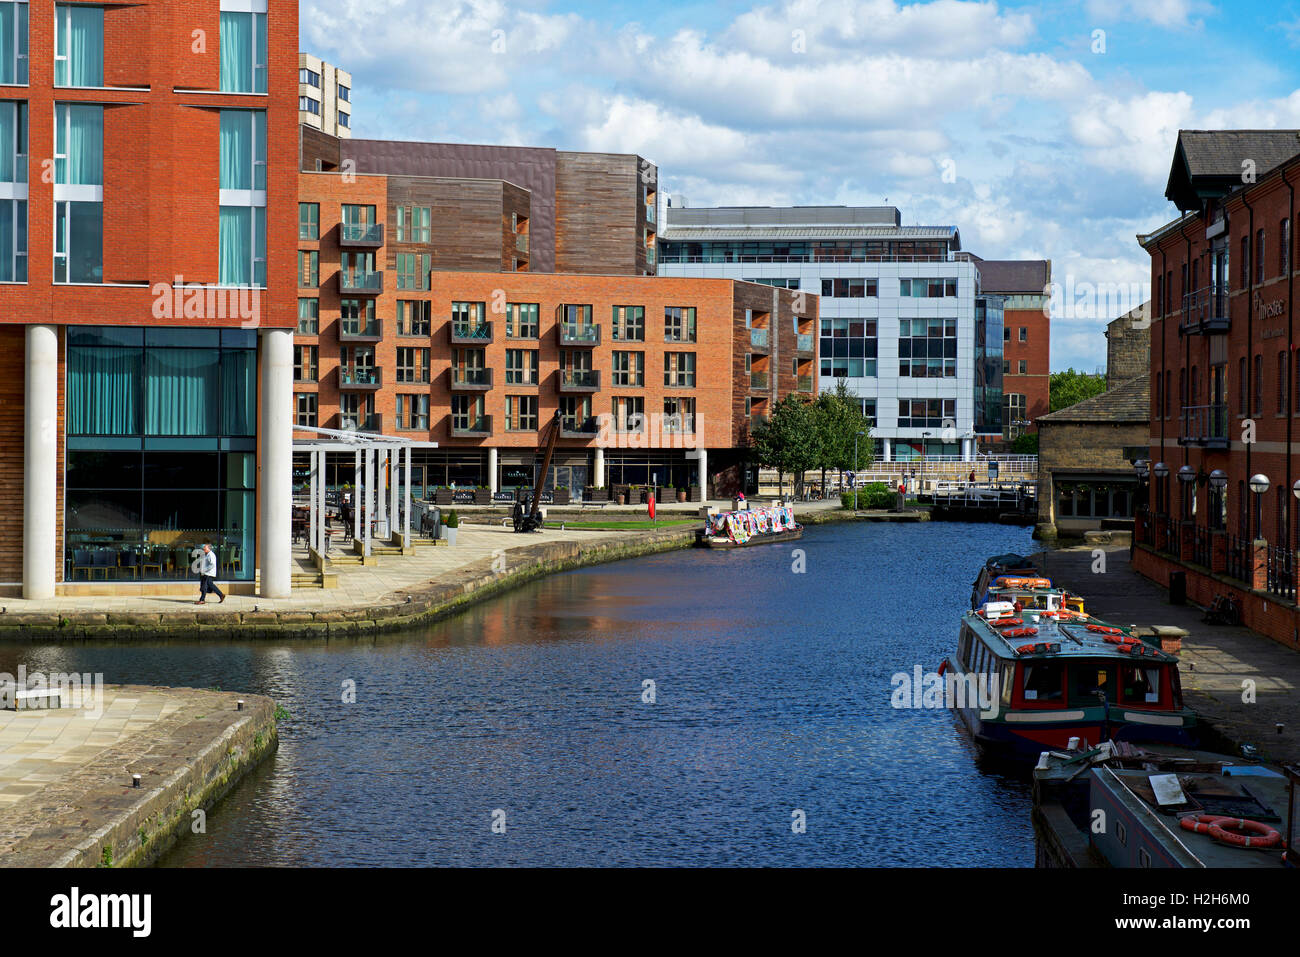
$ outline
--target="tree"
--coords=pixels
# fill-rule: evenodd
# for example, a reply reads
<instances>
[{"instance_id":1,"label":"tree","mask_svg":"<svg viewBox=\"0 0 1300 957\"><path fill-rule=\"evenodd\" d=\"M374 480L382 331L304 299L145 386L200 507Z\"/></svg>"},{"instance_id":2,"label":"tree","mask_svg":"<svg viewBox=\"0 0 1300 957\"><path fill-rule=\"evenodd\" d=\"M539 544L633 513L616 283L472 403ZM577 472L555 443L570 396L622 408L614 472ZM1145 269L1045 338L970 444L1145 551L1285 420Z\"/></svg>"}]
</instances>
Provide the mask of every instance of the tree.
<instances>
[{"instance_id":1,"label":"tree","mask_svg":"<svg viewBox=\"0 0 1300 957\"><path fill-rule=\"evenodd\" d=\"M1023 433L1010 443L1010 452L1014 454L1025 455L1037 455L1039 450L1038 433Z\"/></svg>"},{"instance_id":2,"label":"tree","mask_svg":"<svg viewBox=\"0 0 1300 957\"><path fill-rule=\"evenodd\" d=\"M1055 412L1073 405L1106 391L1105 375L1078 372L1071 368L1063 372L1052 373L1049 378L1050 394L1050 411Z\"/></svg>"},{"instance_id":3,"label":"tree","mask_svg":"<svg viewBox=\"0 0 1300 957\"><path fill-rule=\"evenodd\" d=\"M813 403L800 396L791 393L777 403L769 420L755 428L752 435L754 457L759 465L775 469L778 474L778 489L780 495L785 472L793 473L796 478L796 495L800 493L803 473L817 464L819 456L819 444Z\"/></svg>"},{"instance_id":4,"label":"tree","mask_svg":"<svg viewBox=\"0 0 1300 957\"><path fill-rule=\"evenodd\" d=\"M869 420L862 412L861 400L849 387L846 380L840 377L831 391L821 393L815 403L815 417L818 436L819 454L816 466L821 469L824 489L826 471L830 469L842 472L871 464L874 457L873 443L869 441L871 432Z\"/></svg>"}]
</instances>

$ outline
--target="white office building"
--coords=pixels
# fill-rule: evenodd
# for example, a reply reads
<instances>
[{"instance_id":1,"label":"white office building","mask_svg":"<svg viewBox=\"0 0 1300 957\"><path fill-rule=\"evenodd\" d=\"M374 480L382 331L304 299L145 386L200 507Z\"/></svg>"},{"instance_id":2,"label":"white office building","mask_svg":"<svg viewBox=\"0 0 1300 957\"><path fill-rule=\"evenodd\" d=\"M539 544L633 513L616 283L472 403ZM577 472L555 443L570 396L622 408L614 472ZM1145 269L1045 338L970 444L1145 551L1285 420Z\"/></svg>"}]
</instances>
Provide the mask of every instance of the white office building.
<instances>
[{"instance_id":1,"label":"white office building","mask_svg":"<svg viewBox=\"0 0 1300 957\"><path fill-rule=\"evenodd\" d=\"M959 231L953 226L902 226L899 210L893 207L758 207L688 208L671 199L659 235L659 275L732 278L775 285L820 295L819 389L834 389L837 378L844 378L872 420L878 460L897 461L944 454L973 460L980 440L1001 437L1002 299L980 295L976 264L953 255L961 249Z\"/></svg>"}]
</instances>

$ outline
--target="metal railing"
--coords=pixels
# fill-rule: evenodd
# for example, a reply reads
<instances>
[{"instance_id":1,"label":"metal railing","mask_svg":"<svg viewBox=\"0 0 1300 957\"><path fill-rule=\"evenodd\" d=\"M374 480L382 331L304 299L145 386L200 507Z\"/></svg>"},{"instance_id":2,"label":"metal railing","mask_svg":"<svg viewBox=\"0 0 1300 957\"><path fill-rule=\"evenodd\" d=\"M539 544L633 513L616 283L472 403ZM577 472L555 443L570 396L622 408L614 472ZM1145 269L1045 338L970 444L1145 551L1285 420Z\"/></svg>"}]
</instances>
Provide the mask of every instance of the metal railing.
<instances>
[{"instance_id":1,"label":"metal railing","mask_svg":"<svg viewBox=\"0 0 1300 957\"><path fill-rule=\"evenodd\" d=\"M1180 418L1180 443L1213 446L1222 445L1226 447L1228 440L1228 406L1224 403L1201 406L1183 406Z\"/></svg>"},{"instance_id":2,"label":"metal railing","mask_svg":"<svg viewBox=\"0 0 1300 957\"><path fill-rule=\"evenodd\" d=\"M660 262L666 264L760 263L860 263L864 262L925 263L958 262L951 254L935 255L897 255L879 254L854 256L850 255L740 255L719 253L715 255L707 256L661 255Z\"/></svg>"},{"instance_id":3,"label":"metal railing","mask_svg":"<svg viewBox=\"0 0 1300 957\"><path fill-rule=\"evenodd\" d=\"M1193 562L1207 569L1212 568L1213 540L1212 530L1204 526L1197 525L1193 527Z\"/></svg>"},{"instance_id":4,"label":"metal railing","mask_svg":"<svg viewBox=\"0 0 1300 957\"><path fill-rule=\"evenodd\" d=\"M377 318L362 319L358 317L342 317L340 321L340 338L357 338L378 339L382 338L382 320Z\"/></svg>"},{"instance_id":5,"label":"metal railing","mask_svg":"<svg viewBox=\"0 0 1300 957\"><path fill-rule=\"evenodd\" d=\"M341 223L340 228L340 241L344 244L351 244L382 245L384 240L384 224L368 223Z\"/></svg>"},{"instance_id":6,"label":"metal railing","mask_svg":"<svg viewBox=\"0 0 1300 957\"><path fill-rule=\"evenodd\" d=\"M1249 585L1253 585L1253 545L1251 539L1230 535L1227 542L1227 564L1225 572L1227 576Z\"/></svg>"},{"instance_id":7,"label":"metal railing","mask_svg":"<svg viewBox=\"0 0 1300 957\"><path fill-rule=\"evenodd\" d=\"M1270 594L1295 602L1296 595L1295 554L1290 548L1269 546L1267 550L1267 589Z\"/></svg>"},{"instance_id":8,"label":"metal railing","mask_svg":"<svg viewBox=\"0 0 1300 957\"><path fill-rule=\"evenodd\" d=\"M1179 331L1184 333L1207 332L1228 332L1230 325L1228 290L1226 283L1212 283L1183 296L1182 305L1183 314L1179 326Z\"/></svg>"},{"instance_id":9,"label":"metal railing","mask_svg":"<svg viewBox=\"0 0 1300 957\"><path fill-rule=\"evenodd\" d=\"M492 340L492 322L483 321L470 323L453 322L451 326L451 335L455 340L487 341Z\"/></svg>"},{"instance_id":10,"label":"metal railing","mask_svg":"<svg viewBox=\"0 0 1300 957\"><path fill-rule=\"evenodd\" d=\"M383 273L360 270L341 270L339 274L339 285L341 290L346 291L375 292L383 292Z\"/></svg>"},{"instance_id":11,"label":"metal railing","mask_svg":"<svg viewBox=\"0 0 1300 957\"><path fill-rule=\"evenodd\" d=\"M1153 517L1159 532L1158 543L1158 550L1162 553L1177 557L1180 552L1179 527L1169 514L1158 513Z\"/></svg>"},{"instance_id":12,"label":"metal railing","mask_svg":"<svg viewBox=\"0 0 1300 957\"><path fill-rule=\"evenodd\" d=\"M583 388L600 388L600 370L580 369L560 370L560 387Z\"/></svg>"}]
</instances>

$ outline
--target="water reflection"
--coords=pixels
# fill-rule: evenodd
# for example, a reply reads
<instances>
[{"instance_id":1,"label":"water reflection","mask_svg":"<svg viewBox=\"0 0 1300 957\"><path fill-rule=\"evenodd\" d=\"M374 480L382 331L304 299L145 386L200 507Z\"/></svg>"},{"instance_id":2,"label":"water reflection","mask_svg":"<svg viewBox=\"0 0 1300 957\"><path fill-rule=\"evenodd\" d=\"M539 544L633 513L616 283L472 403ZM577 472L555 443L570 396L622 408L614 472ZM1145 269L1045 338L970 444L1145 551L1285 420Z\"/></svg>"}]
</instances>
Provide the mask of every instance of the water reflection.
<instances>
[{"instance_id":1,"label":"water reflection","mask_svg":"<svg viewBox=\"0 0 1300 957\"><path fill-rule=\"evenodd\" d=\"M808 573L792 574L790 548L673 553L579 571L534 583L416 634L308 642L185 642L0 646L0 669L103 670L108 680L227 688L269 694L289 710L278 753L208 816L208 834L188 837L164 861L175 866L519 864L1032 865L1032 832L1026 783L976 766L969 743L947 713L890 709L890 675L919 663L930 669L950 650L977 563L986 555L1029 547L1028 532L1014 527L936 524L913 526L861 525L811 528L803 541ZM340 702L346 680L357 682L357 704ZM807 814L807 833L791 832L793 810ZM505 811L506 834L491 833L491 814ZM646 679L655 681L656 703L641 702Z\"/></svg>"}]
</instances>

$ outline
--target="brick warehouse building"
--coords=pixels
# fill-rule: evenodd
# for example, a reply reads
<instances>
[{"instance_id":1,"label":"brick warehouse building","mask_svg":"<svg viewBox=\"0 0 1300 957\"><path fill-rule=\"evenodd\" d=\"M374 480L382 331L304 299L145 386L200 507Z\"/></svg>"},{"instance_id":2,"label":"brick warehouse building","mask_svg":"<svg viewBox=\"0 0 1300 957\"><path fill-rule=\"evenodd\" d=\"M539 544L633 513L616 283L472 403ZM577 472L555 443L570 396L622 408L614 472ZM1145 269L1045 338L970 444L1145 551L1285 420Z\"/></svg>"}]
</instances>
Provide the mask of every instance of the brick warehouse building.
<instances>
[{"instance_id":1,"label":"brick warehouse building","mask_svg":"<svg viewBox=\"0 0 1300 957\"><path fill-rule=\"evenodd\" d=\"M1300 477L1295 445L1300 421L1300 367L1296 355L1295 301L1297 248L1293 232L1300 179L1300 142L1295 131L1181 131L1166 192L1184 216L1139 239L1152 257L1153 319L1151 330L1151 473L1148 505L1136 522L1135 568L1165 584L1173 571L1186 571L1188 595L1206 605L1219 593L1238 598L1245 625L1294 647L1300 620L1295 603L1295 553L1300 512L1292 492Z\"/></svg>"},{"instance_id":2,"label":"brick warehouse building","mask_svg":"<svg viewBox=\"0 0 1300 957\"><path fill-rule=\"evenodd\" d=\"M0 299L5 489L0 587L36 599L76 589L123 589L145 579L192 579L188 551L201 540L218 545L224 578L251 583L260 564L262 594L288 594L292 332L297 318L291 282L296 191L296 119L297 5L288 0L197 3L157 0L70 5L34 0L0 5L7 45L0 60Z\"/></svg>"}]
</instances>

